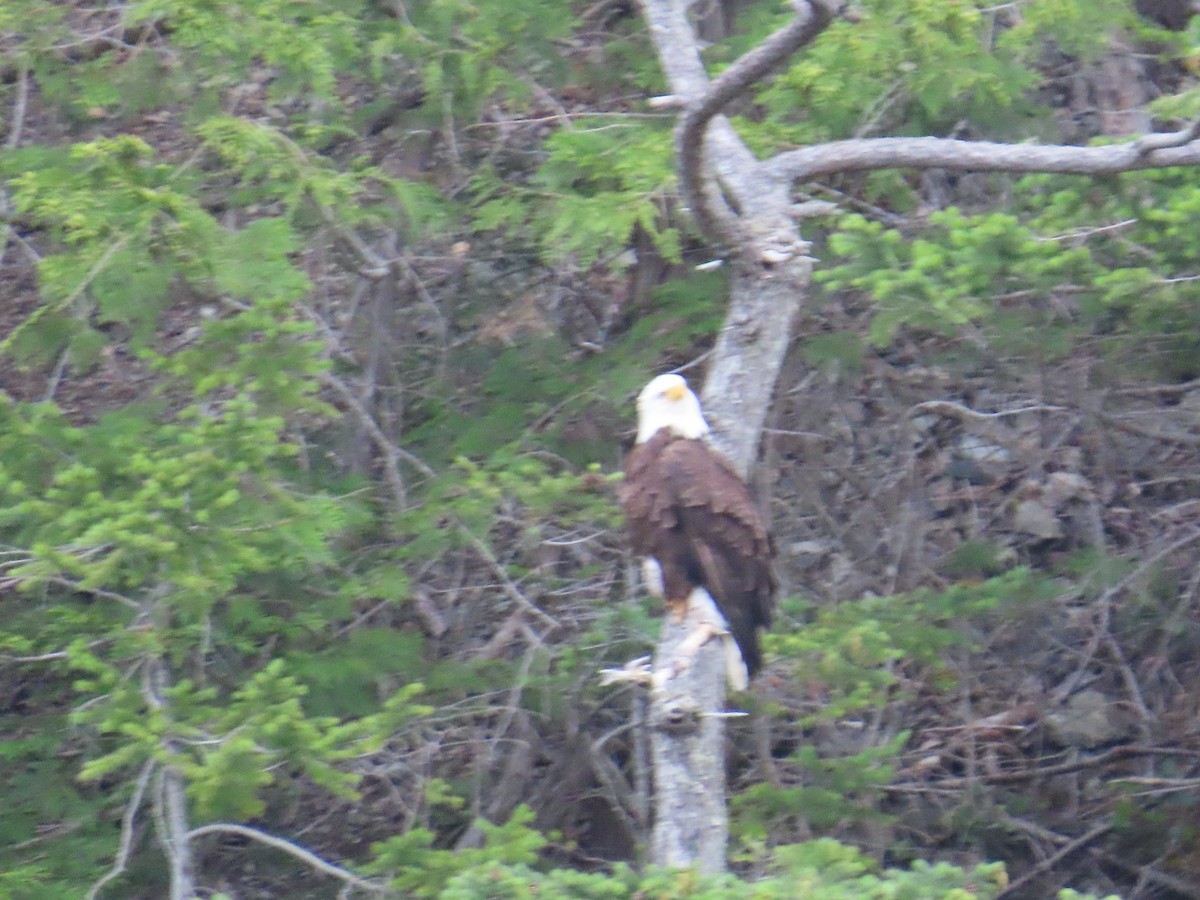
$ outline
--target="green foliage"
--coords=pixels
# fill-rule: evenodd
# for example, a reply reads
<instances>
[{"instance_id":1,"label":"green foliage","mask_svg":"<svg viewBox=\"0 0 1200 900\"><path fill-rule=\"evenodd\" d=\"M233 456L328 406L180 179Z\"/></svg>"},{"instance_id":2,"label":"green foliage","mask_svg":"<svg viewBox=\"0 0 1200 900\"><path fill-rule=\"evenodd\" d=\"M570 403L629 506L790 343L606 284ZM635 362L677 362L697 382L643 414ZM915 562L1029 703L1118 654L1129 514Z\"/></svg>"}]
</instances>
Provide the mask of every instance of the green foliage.
<instances>
[{"instance_id":1,"label":"green foliage","mask_svg":"<svg viewBox=\"0 0 1200 900\"><path fill-rule=\"evenodd\" d=\"M933 0L911 3L871 0L862 4L857 20L836 22L786 70L758 94L768 116L762 123L741 123L761 151L827 140L885 133L942 135L961 121L969 121L993 137L1007 136L1036 113L1027 96L1037 77L1033 64L1048 40L1079 57L1099 54L1115 26L1130 25L1135 18L1131 5L1115 0L1044 0L1023 4L1015 27L1001 19L1004 10L988 2L948 3ZM738 40L737 47L780 24L785 13L781 12Z\"/></svg>"},{"instance_id":2,"label":"green foliage","mask_svg":"<svg viewBox=\"0 0 1200 900\"><path fill-rule=\"evenodd\" d=\"M618 900L634 895L636 880L626 867L619 867L614 874L585 873L567 869L540 872L525 866L506 866L489 863L462 872L454 876L439 895L440 900L530 900L545 898L549 900Z\"/></svg>"},{"instance_id":3,"label":"green foliage","mask_svg":"<svg viewBox=\"0 0 1200 900\"><path fill-rule=\"evenodd\" d=\"M825 694L822 709L808 720L836 718L883 703L898 681L891 663L904 660L936 669L946 648L966 640L956 626L962 621L1001 607L1053 596L1054 586L1027 569L1021 567L979 583L960 583L943 592L923 591L889 597L870 597L807 610L815 618L808 624L785 633L775 632L765 635L766 648L796 662L799 671ZM792 614L805 615L805 609L795 609Z\"/></svg>"},{"instance_id":4,"label":"green foliage","mask_svg":"<svg viewBox=\"0 0 1200 900\"><path fill-rule=\"evenodd\" d=\"M905 133L938 134L962 119L997 122L1021 108L1034 76L1025 63L1041 44L1029 40L992 44L996 14L984 11L990 4L948 4L934 0L904 4L887 0L876 0L863 4L860 23L838 22L758 96L769 114L766 124L749 127L762 149L852 137L862 130L878 131L900 126ZM1098 22L1093 25L1094 34L1103 34Z\"/></svg>"},{"instance_id":5,"label":"green foliage","mask_svg":"<svg viewBox=\"0 0 1200 900\"><path fill-rule=\"evenodd\" d=\"M317 371L319 346L309 340L312 325L296 319L291 307L311 286L291 258L297 248L297 235L283 218L262 218L236 230L222 228L191 194L185 169L153 162L153 151L137 138L125 136L75 145L65 153L17 153L3 159L4 171L21 171L12 179L14 207L32 221L50 227L60 250L39 260L39 282L45 303L0 341L0 354L10 350L25 360L45 360L65 350L76 367L87 370L108 340L96 327L125 325L134 344L166 372L192 381L197 396L235 385L261 399L292 407L313 387L304 377ZM224 297L229 311L206 321L194 346L167 358L146 348L161 314L172 301L170 285L179 280L190 282L199 292Z\"/></svg>"},{"instance_id":6,"label":"green foliage","mask_svg":"<svg viewBox=\"0 0 1200 900\"><path fill-rule=\"evenodd\" d=\"M22 441L24 451L6 456L1 474L7 507L5 518L14 539L32 548L28 559L10 570L31 591L48 578L69 579L81 590L142 590L157 579L171 581L170 602L175 609L200 617L244 575L269 569L281 558L318 562L327 557L324 539L341 524L338 508L323 497L299 497L273 483L272 466L295 451L279 438L283 421L259 415L255 403L245 396L232 399L220 410L185 407L173 423L157 422L148 409L112 413L90 428L67 427L55 412L7 404L0 409L6 428L1 439L6 446ZM73 464L54 466L60 452L72 454Z\"/></svg>"},{"instance_id":7,"label":"green foliage","mask_svg":"<svg viewBox=\"0 0 1200 900\"><path fill-rule=\"evenodd\" d=\"M862 342L857 335L849 332L835 332L804 339L801 343L800 351L805 359L812 365L831 369L854 372L862 369L865 349Z\"/></svg>"},{"instance_id":8,"label":"green foliage","mask_svg":"<svg viewBox=\"0 0 1200 900\"><path fill-rule=\"evenodd\" d=\"M444 900L527 900L535 898L603 900L622 898L654 897L660 900L737 900L789 900L800 897L829 900L975 900L997 896L1008 882L1000 864L981 865L969 871L944 863L933 865L918 863L908 870L882 869L855 849L829 839L825 839L776 849L770 876L747 882L728 875L699 875L690 871L649 870L641 876L620 865L610 873L584 873L563 869L541 872L524 865L506 865L492 862L463 870L450 879L439 896Z\"/></svg>"},{"instance_id":9,"label":"green foliage","mask_svg":"<svg viewBox=\"0 0 1200 900\"><path fill-rule=\"evenodd\" d=\"M1012 550L1002 544L979 540L970 540L964 542L954 549L943 566L946 576L957 579L968 579L987 578L999 575L1007 568L1012 556Z\"/></svg>"},{"instance_id":10,"label":"green foliage","mask_svg":"<svg viewBox=\"0 0 1200 900\"><path fill-rule=\"evenodd\" d=\"M1115 364L1124 364L1133 352L1145 360L1148 346L1163 373L1196 371L1200 348L1193 338L1198 324L1191 274L1200 262L1187 225L1200 209L1200 181L1192 169L1126 174L1093 191L1081 192L1076 182L1062 177L1034 176L1022 179L1012 193L1022 204L1011 211L967 215L953 208L929 215L927 227L916 239L856 215L846 216L828 243L841 262L817 274L817 281L834 290L855 289L877 304L869 338L878 345L888 345L901 327L951 334L966 324L976 325L999 351L1054 359L1070 351L1080 339L1096 338ZM1079 221L1102 223L1097 227L1080 227Z\"/></svg>"},{"instance_id":11,"label":"green foliage","mask_svg":"<svg viewBox=\"0 0 1200 900\"><path fill-rule=\"evenodd\" d=\"M957 584L944 591L922 591L888 597L873 597L810 608L793 601L783 611L808 622L764 635L765 648L792 664L805 685L805 694L820 696L820 702L809 715L788 717L804 727L831 726L897 699L902 678L919 666L923 683L950 687L953 680L943 661L948 648L970 644L965 623L1011 615L1034 602L1054 598L1058 586L1022 567L980 582ZM790 823L802 822L816 829L830 829L850 823L887 820L878 810L879 789L893 781L894 762L907 745L910 733L903 731L882 742L842 757L821 757L812 746L802 745L782 763L795 767L800 783L781 787L764 783L753 785L732 800L733 830L748 856L756 859L773 835L789 833Z\"/></svg>"},{"instance_id":12,"label":"green foliage","mask_svg":"<svg viewBox=\"0 0 1200 900\"><path fill-rule=\"evenodd\" d=\"M364 216L356 207L364 198L369 178L389 181L375 168L364 166L352 171L339 171L326 159L308 150L285 131L271 125L234 117L214 116L199 125L196 130L205 147L219 158L235 181L231 195L240 205L279 204L296 226L311 226L323 219L343 219L348 222L360 222Z\"/></svg>"},{"instance_id":13,"label":"green foliage","mask_svg":"<svg viewBox=\"0 0 1200 900\"><path fill-rule=\"evenodd\" d=\"M345 523L340 506L327 496L297 492L282 473L295 448L282 439L283 420L265 414L243 393L165 416L159 408L120 410L87 427L71 426L52 407L0 404L0 488L4 493L2 531L6 545L28 548L5 558L5 576L18 585L25 608L7 622L2 643L26 652L66 649L59 669L82 700L70 721L99 737L77 773L84 782L103 783L146 764L166 766L183 775L195 817L244 819L264 813L266 789L300 778L337 796L352 797L357 779L337 764L372 751L400 724L429 710L413 702L420 686L411 684L349 717L313 714L304 708L308 688L281 659L237 662L224 647L221 665L208 665L197 649L229 627L224 618L239 606L224 602L276 567L312 573L330 560L330 540ZM357 638L349 652L362 652L366 638ZM94 867L112 847L88 857Z\"/></svg>"},{"instance_id":14,"label":"green foliage","mask_svg":"<svg viewBox=\"0 0 1200 900\"><path fill-rule=\"evenodd\" d=\"M0 823L0 896L32 900L50 900L64 895L63 885L86 883L112 854L111 817L121 796L99 795L76 782L78 768L70 744L64 744L63 736L71 730L63 715L54 710L70 696L65 686L45 678L32 696L25 715L5 715L0 726L0 787L7 800Z\"/></svg>"},{"instance_id":15,"label":"green foliage","mask_svg":"<svg viewBox=\"0 0 1200 900\"><path fill-rule=\"evenodd\" d=\"M530 826L535 815L526 806L519 806L505 824L496 825L481 819L477 824L484 834L484 846L453 851L433 848L434 834L426 829L417 829L373 845L374 859L369 868L372 872L386 874L392 887L411 897L440 897L445 887L455 876L482 866L526 866L536 862L538 852L546 845L546 838Z\"/></svg>"},{"instance_id":16,"label":"green foliage","mask_svg":"<svg viewBox=\"0 0 1200 900\"><path fill-rule=\"evenodd\" d=\"M39 263L39 282L44 304L0 342L0 353L13 348L28 358L51 358L65 347L83 369L91 365L102 342L93 325L128 325L136 343L145 344L157 318L169 302L168 284L176 277L204 280L210 273L205 264L217 252L224 236L214 221L189 194L186 175L174 166L153 163L153 149L136 137L125 135L75 145L65 151L18 151L0 158L0 174L10 175L13 208L32 223L49 227L60 246L59 252L44 256Z\"/></svg>"},{"instance_id":17,"label":"green foliage","mask_svg":"<svg viewBox=\"0 0 1200 900\"><path fill-rule=\"evenodd\" d=\"M674 187L672 136L665 123L647 125L643 119L617 119L581 120L571 128L555 132L546 142L547 159L523 188L516 188L494 169L485 169L475 178L474 191L481 202L474 215L476 229L527 229L550 263L570 258L585 268L628 242L635 228L641 227L666 259L679 260L680 240L677 228L666 223L665 204Z\"/></svg>"},{"instance_id":18,"label":"green foliage","mask_svg":"<svg viewBox=\"0 0 1200 900\"><path fill-rule=\"evenodd\" d=\"M830 240L830 247L839 257L852 261L823 271L817 279L833 289L852 287L870 296L878 306L869 337L876 344L887 345L901 325L952 333L964 324L981 319L993 309L992 298L1018 289L1046 295L1065 282L1079 279L1087 253L1063 248L1050 241L1041 241L1013 215L997 213L968 217L953 208L930 214L928 235L912 240L859 216L847 216Z\"/></svg>"},{"instance_id":19,"label":"green foliage","mask_svg":"<svg viewBox=\"0 0 1200 900\"><path fill-rule=\"evenodd\" d=\"M982 864L969 871L944 863L930 864L917 860L909 870L890 869L879 872L876 865L856 849L828 839L779 848L776 852L777 865L782 875L780 887L791 885L791 894L779 893L779 897L800 895L829 900L856 898L897 898L942 898L946 900L967 900L997 896L1007 884L1007 876L1001 863Z\"/></svg>"},{"instance_id":20,"label":"green foliage","mask_svg":"<svg viewBox=\"0 0 1200 900\"><path fill-rule=\"evenodd\" d=\"M89 428L72 427L44 407L3 406L5 452L0 481L6 496L5 534L8 542L29 547L24 560L6 566L23 593L36 597L59 586L102 597L110 606L107 630L88 633L98 623L78 618L79 635L67 645L66 669L76 673L75 691L97 694L73 719L117 740L83 766L81 777L93 780L152 758L183 770L200 815L248 817L262 811L259 791L284 772L298 772L335 793L346 793L353 781L333 764L369 746L375 719L350 722L307 716L300 704L308 688L286 672L283 660L272 661L231 690L185 678L157 687L127 676L130 671L187 660L196 641L225 611L220 601L247 579L280 566L313 569L329 559L328 540L343 524L338 506L322 495L300 496L280 481L278 467L294 450L280 438L281 420L261 414L244 395L203 412L190 406L166 424L137 409L111 414ZM61 454L69 454L71 465L50 465Z\"/></svg>"},{"instance_id":21,"label":"green foliage","mask_svg":"<svg viewBox=\"0 0 1200 900\"><path fill-rule=\"evenodd\" d=\"M338 71L348 69L359 61L360 23L365 18L366 2L341 2L337 4L294 3L289 0L214 0L202 3L191 0L141 0L132 4L125 16L133 25L152 24L171 29L173 43L187 53L191 77L196 78L208 89L223 89L242 83L258 68L266 67L275 74L272 91L275 96L313 95L324 100L334 96Z\"/></svg>"},{"instance_id":22,"label":"green foliage","mask_svg":"<svg viewBox=\"0 0 1200 900\"><path fill-rule=\"evenodd\" d=\"M386 64L401 58L411 67L411 75L433 102L427 104L434 120L446 125L443 115L448 111L457 116L473 117L485 102L502 92L508 102L523 103L533 94L537 81L546 76L562 81L564 60L554 50L554 42L567 37L575 20L569 4L546 5L535 0L516 0L506 3L477 3L466 0L435 0L407 7L400 25L381 30L370 48L374 72L381 76L388 71Z\"/></svg>"},{"instance_id":23,"label":"green foliage","mask_svg":"<svg viewBox=\"0 0 1200 900\"><path fill-rule=\"evenodd\" d=\"M486 539L501 520L513 521L513 503L522 504L521 517L534 529L576 517L613 521L612 497L599 491L605 482L592 474L581 475L554 465L538 455L522 453L512 447L500 449L481 466L461 456L452 468L429 485L429 502L439 510L445 527L435 533L426 527L426 513L414 510L401 514L395 524L399 533L411 536L397 557L404 560L428 559L454 548L471 547Z\"/></svg>"},{"instance_id":24,"label":"green foliage","mask_svg":"<svg viewBox=\"0 0 1200 900\"><path fill-rule=\"evenodd\" d=\"M812 747L801 747L791 760L805 773L807 784L800 786L780 787L764 783L754 785L733 799L731 808L735 815L735 831L740 840L752 846L766 843L784 821L802 819L814 828L826 830L843 823L862 821L879 821L887 818L877 810L878 789L891 782L894 775L893 762L907 743L910 733L902 732L883 744L845 758L821 758Z\"/></svg>"},{"instance_id":25,"label":"green foliage","mask_svg":"<svg viewBox=\"0 0 1200 900\"><path fill-rule=\"evenodd\" d=\"M1 563L6 584L17 589L0 643L22 654L45 653L76 699L72 728L94 736L75 774L86 784L108 784L146 766L168 767L182 776L195 818L257 817L265 810L265 792L300 781L348 798L357 780L338 763L374 750L397 725L428 710L412 701L420 686L392 687L354 717L312 714L304 705L309 688L281 659L264 659L253 641L232 637L264 579L282 570L294 576L292 602L275 601L274 641L290 634L285 620L301 609L307 590L298 581L333 563L333 539L346 527L353 504L295 484L296 446L284 437L287 423L275 410L322 412L326 407L311 400L322 365L310 325L296 318L292 306L309 284L290 261L295 234L281 219L261 219L241 231L257 252L231 247L213 221L142 166L148 155L137 142L97 142L72 152L64 186L86 202L82 178L112 195L75 222L45 170L17 180L22 208L57 225L64 249L56 258L71 261L105 243L173 260L177 274L210 279L224 293L249 297L226 317L205 320L192 340L174 354L145 348L142 356L158 375L166 401L121 407L86 425L71 424L54 405L0 402L0 538L9 550ZM77 870L56 869L51 877L92 879L112 859L112 834L99 840L89 832L69 839L75 844L92 841ZM198 227L151 246L163 207ZM94 817L82 796L68 789L63 796L85 821ZM30 829L56 813L45 806L14 824ZM130 302L131 320L149 314L114 284L110 296ZM225 268L200 257L229 248ZM35 333L40 312L63 308L51 302L22 327ZM9 861L13 872L28 871L20 853Z\"/></svg>"},{"instance_id":26,"label":"green foliage","mask_svg":"<svg viewBox=\"0 0 1200 900\"><path fill-rule=\"evenodd\" d=\"M315 713L343 716L366 716L373 712L390 684L401 682L412 673L422 670L424 655L424 642L420 635L396 632L390 629L360 628L351 632L344 641L315 649L299 649L289 657L289 666L308 687L308 707ZM326 619L314 617L314 625Z\"/></svg>"}]
</instances>

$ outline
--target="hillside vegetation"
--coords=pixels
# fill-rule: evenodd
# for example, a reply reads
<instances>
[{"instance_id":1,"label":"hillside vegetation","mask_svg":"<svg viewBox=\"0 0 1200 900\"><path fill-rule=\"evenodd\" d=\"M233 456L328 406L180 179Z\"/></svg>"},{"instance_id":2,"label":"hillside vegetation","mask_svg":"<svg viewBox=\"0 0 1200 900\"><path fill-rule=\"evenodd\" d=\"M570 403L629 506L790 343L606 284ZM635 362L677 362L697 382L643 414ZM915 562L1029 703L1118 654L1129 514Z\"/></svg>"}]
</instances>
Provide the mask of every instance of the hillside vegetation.
<instances>
[{"instance_id":1,"label":"hillside vegetation","mask_svg":"<svg viewBox=\"0 0 1200 900\"><path fill-rule=\"evenodd\" d=\"M1101 178L892 171L818 179L798 192L817 281L784 364L754 478L778 546L782 598L762 677L730 702L750 715L728 720L732 874L708 878L644 865L651 787L640 689L601 687L597 672L649 652L660 625L625 546L613 486L633 434L633 396L652 375L678 367L698 381L724 316L728 277L680 204L664 82L636 3L526 0L130 0L122 4L9 0L0 10L0 824L0 896L19 898L526 897L1200 897L1200 170L1180 167ZM1186 4L1094 0L863 0L730 116L759 154L830 140L883 135L1080 144L1184 127L1200 113L1200 24ZM709 0L691 10L714 72L789 19L791 5L773 0Z\"/></svg>"}]
</instances>

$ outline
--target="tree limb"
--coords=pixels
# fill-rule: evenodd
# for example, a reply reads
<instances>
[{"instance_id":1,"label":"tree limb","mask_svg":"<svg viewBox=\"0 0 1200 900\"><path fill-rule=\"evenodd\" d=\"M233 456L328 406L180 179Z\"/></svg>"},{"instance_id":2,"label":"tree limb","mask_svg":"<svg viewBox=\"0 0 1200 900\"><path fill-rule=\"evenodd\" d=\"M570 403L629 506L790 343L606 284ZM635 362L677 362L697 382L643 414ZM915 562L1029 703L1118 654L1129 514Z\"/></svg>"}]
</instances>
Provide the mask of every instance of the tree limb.
<instances>
[{"instance_id":1,"label":"tree limb","mask_svg":"<svg viewBox=\"0 0 1200 900\"><path fill-rule=\"evenodd\" d=\"M1022 890L1031 882L1050 871L1068 856L1087 846L1110 832L1113 828L1112 823L1103 823L1065 845L1053 854L1040 862L1028 872L1010 884L998 895L996 899L1021 895Z\"/></svg>"},{"instance_id":2,"label":"tree limb","mask_svg":"<svg viewBox=\"0 0 1200 900\"><path fill-rule=\"evenodd\" d=\"M153 812L156 825L156 835L167 859L170 873L170 900L193 900L195 892L194 863L189 842L184 778L176 763L156 761ZM169 681L166 663L160 658L149 660L143 671L142 695L151 709L162 709L165 705L163 697ZM163 737L159 744L169 760L181 755L177 741L169 737Z\"/></svg>"},{"instance_id":3,"label":"tree limb","mask_svg":"<svg viewBox=\"0 0 1200 900\"><path fill-rule=\"evenodd\" d=\"M189 841L205 835L222 833L235 834L281 850L299 859L317 870L363 890L379 893L387 893L387 886L361 877L352 872L331 863L302 847L283 838L246 826L230 823L214 823L192 829L183 836Z\"/></svg>"},{"instance_id":4,"label":"tree limb","mask_svg":"<svg viewBox=\"0 0 1200 900\"><path fill-rule=\"evenodd\" d=\"M137 814L142 804L146 790L156 765L152 759L145 762L136 780L133 793L122 818L122 827L118 851L111 868L94 883L86 895L85 900L94 900L106 884L125 872L133 845L134 826Z\"/></svg>"},{"instance_id":5,"label":"tree limb","mask_svg":"<svg viewBox=\"0 0 1200 900\"><path fill-rule=\"evenodd\" d=\"M988 774L982 773L972 777L950 777L931 780L927 783L917 782L908 782L882 786L882 790L889 793L913 793L936 792L940 790L971 788L980 784L997 785L1013 785L1101 767L1123 759L1145 756L1178 756L1195 758L1200 754L1189 748L1177 747L1154 747L1139 745L1121 745L1101 752L1093 756L1078 758L1066 762L1018 771L1007 771Z\"/></svg>"},{"instance_id":6,"label":"tree limb","mask_svg":"<svg viewBox=\"0 0 1200 900\"><path fill-rule=\"evenodd\" d=\"M1185 130L1168 135L1151 134L1129 143L1087 147L1032 144L1010 144L927 137L858 139L828 142L781 153L761 164L776 179L801 181L842 172L902 168L1070 174L1100 176L1135 170L1199 164L1200 160L1200 141L1195 139L1200 123L1195 123Z\"/></svg>"},{"instance_id":7,"label":"tree limb","mask_svg":"<svg viewBox=\"0 0 1200 900\"><path fill-rule=\"evenodd\" d=\"M828 0L812 0L797 10L796 18L737 60L709 85L705 93L687 106L676 129L675 142L682 192L697 224L709 239L716 243L733 242L738 235L729 233L735 224L732 217L711 204L705 176L705 134L711 121L730 102L772 71L799 49L809 43L829 25L836 13L836 6Z\"/></svg>"},{"instance_id":8,"label":"tree limb","mask_svg":"<svg viewBox=\"0 0 1200 900\"><path fill-rule=\"evenodd\" d=\"M460 532L469 542L498 579L504 591L517 605L545 623L552 630L558 630L562 624L535 604L523 594L509 576L504 567L484 541L477 536L458 517L453 518Z\"/></svg>"}]
</instances>

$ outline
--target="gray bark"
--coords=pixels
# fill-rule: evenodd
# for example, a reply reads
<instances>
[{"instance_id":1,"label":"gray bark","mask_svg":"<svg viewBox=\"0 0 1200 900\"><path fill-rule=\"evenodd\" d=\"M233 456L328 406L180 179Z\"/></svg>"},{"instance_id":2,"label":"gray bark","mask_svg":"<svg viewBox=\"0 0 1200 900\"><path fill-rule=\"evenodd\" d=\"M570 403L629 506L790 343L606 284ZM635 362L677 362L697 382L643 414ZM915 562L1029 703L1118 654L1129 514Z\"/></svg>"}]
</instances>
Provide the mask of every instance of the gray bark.
<instances>
[{"instance_id":1,"label":"gray bark","mask_svg":"<svg viewBox=\"0 0 1200 900\"><path fill-rule=\"evenodd\" d=\"M157 772L154 800L155 832L167 858L170 872L170 900L192 900L196 896L194 876L194 862L190 845L184 777L179 769L170 761L160 764ZM167 663L159 657L145 661L143 693L149 705L159 710L164 707L163 695L168 685ZM180 753L176 740L164 739L162 746L168 760L177 757Z\"/></svg>"},{"instance_id":2,"label":"gray bark","mask_svg":"<svg viewBox=\"0 0 1200 900\"><path fill-rule=\"evenodd\" d=\"M725 871L728 824L725 800L725 763L722 719L710 713L722 711L725 703L724 653L719 641L711 641L697 653L690 667L667 683L666 690L652 698L650 715L651 751L654 774L654 823L651 842L651 861L657 865L678 868L694 867L708 873ZM700 621L693 612L682 625L667 621L656 653L656 670L675 660L678 645Z\"/></svg>"},{"instance_id":3,"label":"gray bark","mask_svg":"<svg viewBox=\"0 0 1200 900\"><path fill-rule=\"evenodd\" d=\"M164 758L156 770L153 808L156 836L167 858L170 875L169 900L192 900L196 896L194 862L189 836L185 779L181 769L172 761L182 755L178 740L165 736L160 743ZM159 656L150 656L143 660L142 695L148 707L159 711L167 709L165 697L171 682L167 660ZM170 614L161 599L171 590L170 583L156 584L143 606L145 618L165 626Z\"/></svg>"},{"instance_id":4,"label":"gray bark","mask_svg":"<svg viewBox=\"0 0 1200 900\"><path fill-rule=\"evenodd\" d=\"M812 267L791 215L790 186L763 168L720 111L723 105L817 34L832 17L830 4L804 5L795 19L710 84L699 55L697 42L681 0L644 0L645 14L674 96L685 108L675 139L684 193L698 224L715 245L733 248L730 307L711 359L702 398L715 443L744 476L752 468L774 385ZM659 865L717 872L725 870L728 826L725 798L724 736L725 664L721 642L711 642L698 653L687 670L668 682L664 693L655 697L650 714L655 791L652 861ZM666 623L656 653L656 668L666 667L676 658L678 646L700 621L694 610L683 624ZM738 213L725 202L717 181L732 199Z\"/></svg>"},{"instance_id":5,"label":"gray bark","mask_svg":"<svg viewBox=\"0 0 1200 900\"><path fill-rule=\"evenodd\" d=\"M945 169L1023 173L1054 173L1098 176L1143 169L1200 164L1200 121L1177 132L1146 134L1128 143L1097 146L1073 146L979 142L934 138L879 138L836 141L781 153L762 164L768 176L789 185L795 181L836 173L890 168Z\"/></svg>"},{"instance_id":6,"label":"gray bark","mask_svg":"<svg viewBox=\"0 0 1200 900\"><path fill-rule=\"evenodd\" d=\"M169 847L168 857L170 868L170 900L193 900L196 896L194 881L194 865L188 833L185 790L183 777L177 769L169 764L160 769L161 785L161 816L166 832L162 837L165 845Z\"/></svg>"},{"instance_id":7,"label":"gray bark","mask_svg":"<svg viewBox=\"0 0 1200 900\"><path fill-rule=\"evenodd\" d=\"M731 277L728 313L711 355L702 397L706 416L713 429L713 441L745 478L753 467L774 388L811 273L811 260L800 255L776 266L766 267L736 262Z\"/></svg>"}]
</instances>

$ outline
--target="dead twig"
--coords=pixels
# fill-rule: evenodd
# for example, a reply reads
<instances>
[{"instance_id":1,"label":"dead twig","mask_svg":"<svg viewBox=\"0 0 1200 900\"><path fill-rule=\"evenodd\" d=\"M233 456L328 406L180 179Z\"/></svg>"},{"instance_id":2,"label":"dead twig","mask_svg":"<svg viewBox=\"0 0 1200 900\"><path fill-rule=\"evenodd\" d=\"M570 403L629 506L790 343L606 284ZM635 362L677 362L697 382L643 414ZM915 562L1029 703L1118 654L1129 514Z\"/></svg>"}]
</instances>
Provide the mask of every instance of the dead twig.
<instances>
[{"instance_id":1,"label":"dead twig","mask_svg":"<svg viewBox=\"0 0 1200 900\"><path fill-rule=\"evenodd\" d=\"M1169 433L1156 431L1152 429L1132 424L1125 420L1113 415L1097 411L1095 414L1100 421L1117 429L1138 437L1142 437L1164 443L1171 443L1194 447L1200 447L1200 435L1181 433Z\"/></svg>"},{"instance_id":2,"label":"dead twig","mask_svg":"<svg viewBox=\"0 0 1200 900\"><path fill-rule=\"evenodd\" d=\"M326 371L321 376L321 382L335 391L354 414L384 458L384 475L399 512L407 508L407 489L400 471L400 461L406 462L430 478L436 477L436 473L426 464L417 457L401 448L387 437L374 417L345 382Z\"/></svg>"},{"instance_id":3,"label":"dead twig","mask_svg":"<svg viewBox=\"0 0 1200 900\"><path fill-rule=\"evenodd\" d=\"M997 899L1015 896L1030 883L1050 871L1068 856L1084 848L1110 832L1113 826L1107 822L1091 829L1083 835L1067 843L1056 852L1040 862L1029 871L1009 885L997 895Z\"/></svg>"},{"instance_id":4,"label":"dead twig","mask_svg":"<svg viewBox=\"0 0 1200 900\"><path fill-rule=\"evenodd\" d=\"M1016 784L1063 775L1100 767L1122 759L1146 755L1178 756L1200 758L1200 751L1185 748L1151 747L1140 745L1121 745L1093 756L1077 759L1069 762L1013 772L984 773L973 777L954 777L932 780L926 783L908 782L885 786L881 789L886 792L907 793L920 793L928 790L933 793L951 788L968 788L983 783L994 785Z\"/></svg>"},{"instance_id":5,"label":"dead twig","mask_svg":"<svg viewBox=\"0 0 1200 900\"><path fill-rule=\"evenodd\" d=\"M1158 150L1169 148L1182 147L1195 141L1200 134L1200 119L1196 119L1180 131L1168 133L1155 133L1143 135L1134 142L1134 147L1140 155L1144 156Z\"/></svg>"},{"instance_id":6,"label":"dead twig","mask_svg":"<svg viewBox=\"0 0 1200 900\"><path fill-rule=\"evenodd\" d=\"M18 146L22 135L29 97L29 68L27 63L21 65L18 73L16 91L9 127L9 133L6 140L6 147L11 150Z\"/></svg>"},{"instance_id":7,"label":"dead twig","mask_svg":"<svg viewBox=\"0 0 1200 900\"><path fill-rule=\"evenodd\" d=\"M539 608L520 591L489 547L462 522L456 518L455 521L460 531L496 576L505 592L517 605L545 623L554 631L562 626L556 619Z\"/></svg>"},{"instance_id":8,"label":"dead twig","mask_svg":"<svg viewBox=\"0 0 1200 900\"><path fill-rule=\"evenodd\" d=\"M1051 701L1055 704L1062 703L1074 690L1079 681L1083 678L1100 644L1110 636L1109 625L1111 617L1111 606L1116 597L1164 558L1200 540L1200 530L1196 530L1145 558L1133 571L1105 591L1096 603L1099 619L1098 625L1084 650L1082 660L1073 674L1067 677L1051 694Z\"/></svg>"},{"instance_id":9,"label":"dead twig","mask_svg":"<svg viewBox=\"0 0 1200 900\"><path fill-rule=\"evenodd\" d=\"M926 412L936 413L960 419L967 418L983 420L994 419L1038 412L1065 412L1070 411L1068 407L1054 405L1038 404L993 412L980 412L957 402L937 400L922 402L910 408L909 416Z\"/></svg>"},{"instance_id":10,"label":"dead twig","mask_svg":"<svg viewBox=\"0 0 1200 900\"><path fill-rule=\"evenodd\" d=\"M312 852L284 838L246 826L232 823L212 823L188 831L183 837L189 841L210 834L234 834L283 851L321 872L360 889L376 893L384 893L388 891L387 885L366 879L348 870L331 863Z\"/></svg>"},{"instance_id":11,"label":"dead twig","mask_svg":"<svg viewBox=\"0 0 1200 900\"><path fill-rule=\"evenodd\" d=\"M133 846L134 828L138 811L142 805L145 794L157 764L152 758L144 763L134 784L134 790L123 815L121 832L117 854L111 868L93 884L86 895L86 900L95 900L105 885L125 872Z\"/></svg>"}]
</instances>

